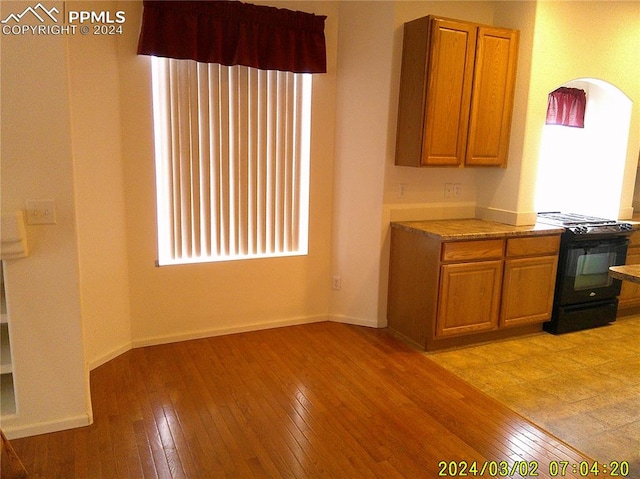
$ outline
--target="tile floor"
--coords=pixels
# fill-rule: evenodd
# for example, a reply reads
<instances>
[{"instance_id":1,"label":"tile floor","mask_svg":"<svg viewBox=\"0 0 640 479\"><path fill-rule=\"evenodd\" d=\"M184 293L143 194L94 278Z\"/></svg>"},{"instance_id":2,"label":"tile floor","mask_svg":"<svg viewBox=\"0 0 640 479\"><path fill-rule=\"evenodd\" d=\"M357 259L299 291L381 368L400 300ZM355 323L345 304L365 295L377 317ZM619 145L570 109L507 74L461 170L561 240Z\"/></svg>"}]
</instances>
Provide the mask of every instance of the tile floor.
<instances>
[{"instance_id":1,"label":"tile floor","mask_svg":"<svg viewBox=\"0 0 640 479\"><path fill-rule=\"evenodd\" d=\"M608 326L558 336L542 333L520 338L441 352L426 353L431 359L593 458L600 461L628 461L632 472L629 477L640 477L640 316L626 317Z\"/></svg>"}]
</instances>

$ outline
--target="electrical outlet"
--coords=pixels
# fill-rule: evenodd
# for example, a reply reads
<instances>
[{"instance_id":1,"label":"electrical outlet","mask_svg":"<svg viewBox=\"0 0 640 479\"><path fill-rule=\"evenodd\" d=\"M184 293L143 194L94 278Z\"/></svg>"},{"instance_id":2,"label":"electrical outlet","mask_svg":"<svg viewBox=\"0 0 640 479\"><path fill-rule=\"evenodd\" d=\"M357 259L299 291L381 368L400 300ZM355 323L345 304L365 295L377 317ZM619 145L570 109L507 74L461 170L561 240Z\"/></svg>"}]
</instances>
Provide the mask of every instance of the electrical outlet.
<instances>
[{"instance_id":1,"label":"electrical outlet","mask_svg":"<svg viewBox=\"0 0 640 479\"><path fill-rule=\"evenodd\" d=\"M454 196L454 184L450 183L445 183L444 193L444 197L446 198L450 198Z\"/></svg>"},{"instance_id":2,"label":"electrical outlet","mask_svg":"<svg viewBox=\"0 0 640 479\"><path fill-rule=\"evenodd\" d=\"M398 197L402 198L403 197L404 197L406 192L407 186L406 184L399 184L398 187Z\"/></svg>"},{"instance_id":3,"label":"electrical outlet","mask_svg":"<svg viewBox=\"0 0 640 479\"><path fill-rule=\"evenodd\" d=\"M334 275L332 278L332 289L335 290L340 290L342 285L342 280L341 276Z\"/></svg>"},{"instance_id":4,"label":"electrical outlet","mask_svg":"<svg viewBox=\"0 0 640 479\"><path fill-rule=\"evenodd\" d=\"M453 185L453 196L455 197L459 197L461 194L462 188L462 184L458 183L457 183Z\"/></svg>"},{"instance_id":5,"label":"electrical outlet","mask_svg":"<svg viewBox=\"0 0 640 479\"><path fill-rule=\"evenodd\" d=\"M28 200L26 204L27 216L27 224L33 225L38 224L56 224L55 204L55 200Z\"/></svg>"}]
</instances>

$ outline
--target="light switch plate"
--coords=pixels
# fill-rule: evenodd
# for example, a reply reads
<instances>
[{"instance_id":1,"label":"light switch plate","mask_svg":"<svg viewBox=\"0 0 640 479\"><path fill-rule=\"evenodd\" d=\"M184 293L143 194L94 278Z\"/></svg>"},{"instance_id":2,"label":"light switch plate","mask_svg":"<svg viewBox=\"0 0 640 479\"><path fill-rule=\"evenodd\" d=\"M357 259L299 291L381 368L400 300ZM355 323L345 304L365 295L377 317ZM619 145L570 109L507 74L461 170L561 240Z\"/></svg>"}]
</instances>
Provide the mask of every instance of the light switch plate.
<instances>
[{"instance_id":1,"label":"light switch plate","mask_svg":"<svg viewBox=\"0 0 640 479\"><path fill-rule=\"evenodd\" d=\"M36 224L56 224L55 200L28 200L26 205L27 211L27 224L33 225Z\"/></svg>"}]
</instances>

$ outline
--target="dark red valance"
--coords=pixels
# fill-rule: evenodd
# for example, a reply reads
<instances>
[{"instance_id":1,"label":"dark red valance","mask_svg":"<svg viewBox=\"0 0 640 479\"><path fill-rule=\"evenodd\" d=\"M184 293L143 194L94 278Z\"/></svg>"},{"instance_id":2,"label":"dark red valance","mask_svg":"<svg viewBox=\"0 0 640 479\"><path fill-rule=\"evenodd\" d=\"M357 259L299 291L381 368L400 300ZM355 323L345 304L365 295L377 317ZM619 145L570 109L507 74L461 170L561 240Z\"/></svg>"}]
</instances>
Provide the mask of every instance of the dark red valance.
<instances>
[{"instance_id":1,"label":"dark red valance","mask_svg":"<svg viewBox=\"0 0 640 479\"><path fill-rule=\"evenodd\" d=\"M586 94L584 90L573 88L561 87L549 94L546 120L546 124L551 125L557 125L584 128L584 120L586 105Z\"/></svg>"},{"instance_id":2,"label":"dark red valance","mask_svg":"<svg viewBox=\"0 0 640 479\"><path fill-rule=\"evenodd\" d=\"M325 16L234 1L151 1L145 0L141 32L138 47L138 54L184 59L190 59L205 63L216 63L229 66L242 65L265 70L291 71L297 73L326 73L326 49L324 31Z\"/></svg>"}]
</instances>

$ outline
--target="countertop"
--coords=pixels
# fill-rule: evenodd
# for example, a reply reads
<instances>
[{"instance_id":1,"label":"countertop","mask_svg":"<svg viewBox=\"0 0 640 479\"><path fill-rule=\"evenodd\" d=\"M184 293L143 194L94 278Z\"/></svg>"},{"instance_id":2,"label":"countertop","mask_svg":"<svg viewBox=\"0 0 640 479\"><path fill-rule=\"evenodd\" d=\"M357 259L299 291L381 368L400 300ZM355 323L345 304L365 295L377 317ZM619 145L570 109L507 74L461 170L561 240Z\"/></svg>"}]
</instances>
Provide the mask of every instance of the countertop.
<instances>
[{"instance_id":1,"label":"countertop","mask_svg":"<svg viewBox=\"0 0 640 479\"><path fill-rule=\"evenodd\" d=\"M414 232L444 241L500 238L505 237L530 236L560 234L565 230L561 227L538 223L533 225L517 226L507 224L476 219L456 219L452 220L436 220L418 221L392 222L390 226Z\"/></svg>"},{"instance_id":2,"label":"countertop","mask_svg":"<svg viewBox=\"0 0 640 479\"><path fill-rule=\"evenodd\" d=\"M609 272L610 276L616 279L623 280L627 280L636 283L640 283L640 264L631 265L613 266L609 268Z\"/></svg>"}]
</instances>

